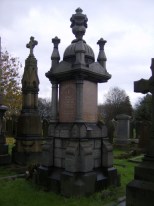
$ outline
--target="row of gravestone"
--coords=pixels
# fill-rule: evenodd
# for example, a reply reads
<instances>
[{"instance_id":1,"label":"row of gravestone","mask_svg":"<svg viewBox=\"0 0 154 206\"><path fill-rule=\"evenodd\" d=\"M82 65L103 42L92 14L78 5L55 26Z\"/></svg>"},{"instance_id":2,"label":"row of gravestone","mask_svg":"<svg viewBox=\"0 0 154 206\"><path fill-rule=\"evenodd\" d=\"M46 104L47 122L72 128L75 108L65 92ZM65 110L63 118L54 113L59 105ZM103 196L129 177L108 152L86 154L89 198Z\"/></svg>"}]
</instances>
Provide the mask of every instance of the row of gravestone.
<instances>
[{"instance_id":1,"label":"row of gravestone","mask_svg":"<svg viewBox=\"0 0 154 206\"><path fill-rule=\"evenodd\" d=\"M141 151L144 151L147 146L149 135L151 124L151 122L145 120L141 121L135 121L129 116L125 114L121 114L116 116L116 120L112 120L108 126L108 135L111 143L114 143L115 146L120 148L124 148L128 146L131 143L137 143L138 147Z\"/></svg>"},{"instance_id":2,"label":"row of gravestone","mask_svg":"<svg viewBox=\"0 0 154 206\"><path fill-rule=\"evenodd\" d=\"M116 120L112 120L112 121L108 129L108 135L111 143L115 142L114 143L118 146L124 147L127 145L131 142L135 142L138 143L138 147L143 150L146 148L148 140L151 123L151 122L145 120L143 121L133 121L130 116L123 114L121 114L116 117ZM14 136L16 135L17 127L17 118L12 118L4 121L4 125L7 137L8 136ZM43 119L42 122L42 131L43 137L47 137L48 136L48 132L49 122L47 119Z\"/></svg>"}]
</instances>

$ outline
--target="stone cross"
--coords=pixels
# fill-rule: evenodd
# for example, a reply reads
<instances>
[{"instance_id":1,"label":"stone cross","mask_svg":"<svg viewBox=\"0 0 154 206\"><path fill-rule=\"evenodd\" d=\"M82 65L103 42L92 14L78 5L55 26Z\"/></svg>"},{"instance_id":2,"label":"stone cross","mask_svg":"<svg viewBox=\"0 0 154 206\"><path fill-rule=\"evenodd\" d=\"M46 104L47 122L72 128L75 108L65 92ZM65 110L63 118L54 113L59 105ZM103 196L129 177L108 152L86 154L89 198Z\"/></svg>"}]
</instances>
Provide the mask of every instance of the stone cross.
<instances>
[{"instance_id":1,"label":"stone cross","mask_svg":"<svg viewBox=\"0 0 154 206\"><path fill-rule=\"evenodd\" d=\"M143 79L134 82L134 92L139 92L145 94L149 92L152 94L152 122L150 134L149 140L150 138L149 146L147 150L148 150L149 155L150 155L154 156L154 150L153 152L154 144L154 58L152 58L152 60L151 67L150 67L152 72L152 76L147 80Z\"/></svg>"},{"instance_id":2,"label":"stone cross","mask_svg":"<svg viewBox=\"0 0 154 206\"><path fill-rule=\"evenodd\" d=\"M33 55L33 51L34 47L39 43L35 40L34 41L34 37L30 37L30 42L25 46L30 49L30 55Z\"/></svg>"}]
</instances>

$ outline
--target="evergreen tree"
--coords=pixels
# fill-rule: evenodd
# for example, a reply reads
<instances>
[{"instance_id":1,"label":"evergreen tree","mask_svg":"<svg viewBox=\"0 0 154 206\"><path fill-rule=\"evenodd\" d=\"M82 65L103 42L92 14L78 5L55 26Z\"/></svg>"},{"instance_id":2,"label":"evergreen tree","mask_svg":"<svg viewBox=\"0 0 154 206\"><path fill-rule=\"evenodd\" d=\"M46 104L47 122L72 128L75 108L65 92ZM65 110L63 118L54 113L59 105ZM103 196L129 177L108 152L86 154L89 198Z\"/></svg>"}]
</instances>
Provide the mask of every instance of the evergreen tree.
<instances>
[{"instance_id":1,"label":"evergreen tree","mask_svg":"<svg viewBox=\"0 0 154 206\"><path fill-rule=\"evenodd\" d=\"M143 98L141 98L139 99L135 106L135 111L134 113L135 119L140 121L144 120L151 121L152 105L152 95L150 94L145 95Z\"/></svg>"}]
</instances>

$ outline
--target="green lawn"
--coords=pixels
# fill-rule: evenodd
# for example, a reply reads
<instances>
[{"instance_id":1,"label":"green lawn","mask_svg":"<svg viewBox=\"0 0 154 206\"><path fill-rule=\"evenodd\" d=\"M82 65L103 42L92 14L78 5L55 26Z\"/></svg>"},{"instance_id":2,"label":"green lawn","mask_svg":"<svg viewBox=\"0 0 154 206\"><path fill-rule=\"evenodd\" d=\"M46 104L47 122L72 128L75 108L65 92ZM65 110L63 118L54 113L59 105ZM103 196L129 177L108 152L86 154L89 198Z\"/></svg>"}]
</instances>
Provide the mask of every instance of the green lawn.
<instances>
[{"instance_id":1,"label":"green lawn","mask_svg":"<svg viewBox=\"0 0 154 206\"><path fill-rule=\"evenodd\" d=\"M66 198L62 196L54 194L55 193L49 192L45 192L41 189L34 185L29 181L24 179L6 180L0 180L0 206L40 206L44 205L49 206L66 206L64 205L71 206L101 206L108 203L112 201L115 201L120 197L125 195L125 188L127 183L133 179L134 163L129 162L126 160L121 160L115 159L115 163L121 166L116 166L118 170L121 175L121 186L117 188L110 188L104 191L97 193L94 194L89 197L73 198ZM10 170L8 166L5 170L4 168L0 168L0 172L1 176L6 176L9 174L14 175L15 171Z\"/></svg>"}]
</instances>

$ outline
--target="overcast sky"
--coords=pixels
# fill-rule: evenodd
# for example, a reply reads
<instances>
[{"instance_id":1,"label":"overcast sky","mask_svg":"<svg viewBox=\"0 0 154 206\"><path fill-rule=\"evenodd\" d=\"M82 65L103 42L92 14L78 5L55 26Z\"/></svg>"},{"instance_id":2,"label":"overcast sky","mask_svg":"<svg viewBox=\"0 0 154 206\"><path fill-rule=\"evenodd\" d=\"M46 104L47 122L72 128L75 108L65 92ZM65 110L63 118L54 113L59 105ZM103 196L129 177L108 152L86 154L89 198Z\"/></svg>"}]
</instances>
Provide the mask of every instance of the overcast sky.
<instances>
[{"instance_id":1,"label":"overcast sky","mask_svg":"<svg viewBox=\"0 0 154 206\"><path fill-rule=\"evenodd\" d=\"M53 48L51 41L51 39L57 36L61 39L59 49L62 61L64 51L74 38L70 26L70 18L75 11L79 6L88 17L88 27L84 39L86 40L87 44L91 46L95 54L95 60L97 60L98 52L99 49L96 43L101 37L108 41L105 46L105 50L107 58L107 70L113 77L106 83L99 84L99 89L98 102L101 103L104 101L104 94L106 94L111 87L117 86L121 89L124 89L129 96L132 104L134 105L138 98L144 96L133 91L133 82L143 78L148 79L151 75L150 67L151 63L151 58L154 58L154 0L54 0L0 0L0 35L2 39L2 49L19 58L23 65L21 72L21 76L23 73L25 60L29 54L29 49L26 48L26 45L29 41L30 36L34 36L38 43L34 50L34 54L38 61L38 73L40 81L40 88L39 97L43 97L50 98L51 94L51 84L44 74L51 68L51 55Z\"/></svg>"}]
</instances>

